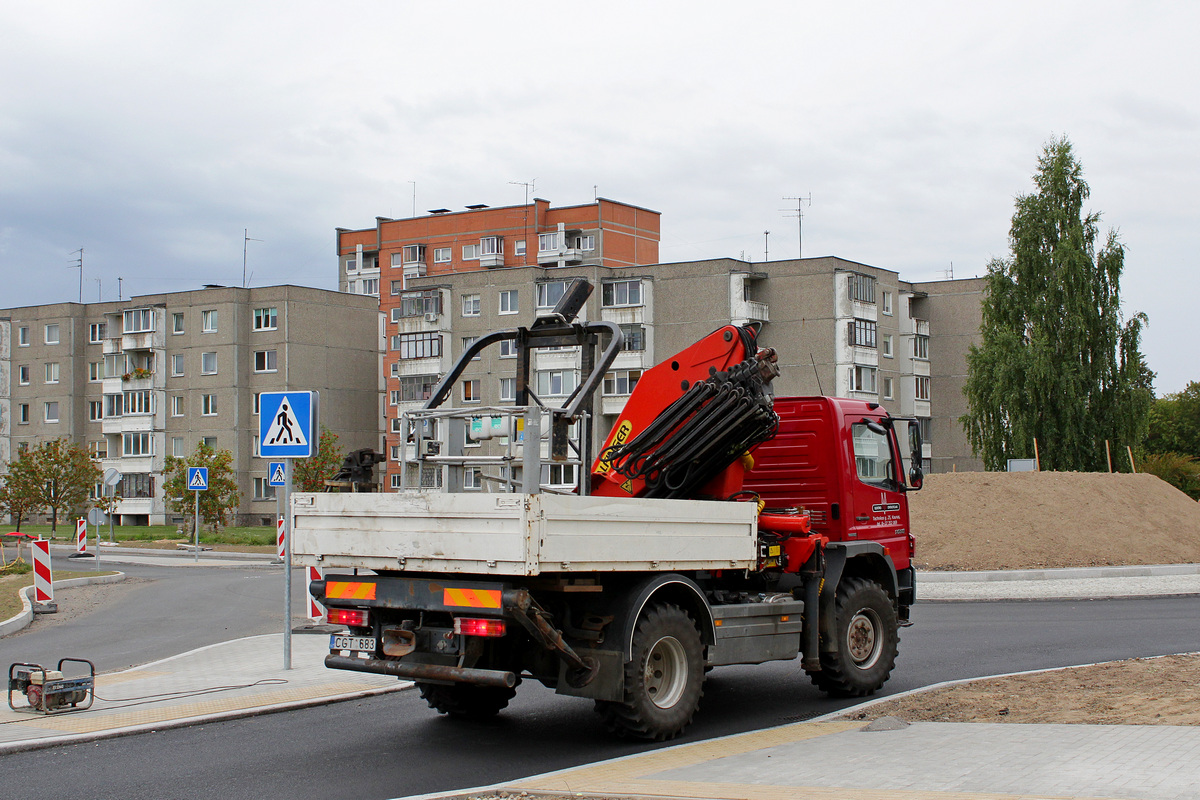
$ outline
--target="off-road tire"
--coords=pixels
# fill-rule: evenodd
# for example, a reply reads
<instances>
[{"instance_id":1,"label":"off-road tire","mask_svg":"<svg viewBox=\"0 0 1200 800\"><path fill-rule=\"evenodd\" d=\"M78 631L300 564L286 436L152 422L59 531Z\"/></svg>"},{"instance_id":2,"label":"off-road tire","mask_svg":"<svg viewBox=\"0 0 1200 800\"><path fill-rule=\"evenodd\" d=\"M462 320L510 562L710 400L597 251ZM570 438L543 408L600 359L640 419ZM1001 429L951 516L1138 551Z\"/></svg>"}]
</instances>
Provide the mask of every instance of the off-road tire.
<instances>
[{"instance_id":1,"label":"off-road tire","mask_svg":"<svg viewBox=\"0 0 1200 800\"><path fill-rule=\"evenodd\" d=\"M447 685L416 682L420 694L430 707L443 714L458 718L479 720L491 718L505 708L516 692L516 688L483 686L461 683Z\"/></svg>"},{"instance_id":2,"label":"off-road tire","mask_svg":"<svg viewBox=\"0 0 1200 800\"><path fill-rule=\"evenodd\" d=\"M890 597L880 585L867 579L851 577L842 580L836 590L835 607L835 630L827 634L836 638L837 652L820 652L821 671L809 673L814 684L829 695L844 697L858 697L870 695L883 686L892 671L898 651L899 634L896 612Z\"/></svg>"},{"instance_id":3,"label":"off-road tire","mask_svg":"<svg viewBox=\"0 0 1200 800\"><path fill-rule=\"evenodd\" d=\"M639 619L633 637L632 659L624 666L624 699L620 701L597 701L596 708L607 730L623 737L663 741L674 738L690 724L703 694L704 660L700 634L692 617L677 605L661 604L650 607Z\"/></svg>"}]
</instances>

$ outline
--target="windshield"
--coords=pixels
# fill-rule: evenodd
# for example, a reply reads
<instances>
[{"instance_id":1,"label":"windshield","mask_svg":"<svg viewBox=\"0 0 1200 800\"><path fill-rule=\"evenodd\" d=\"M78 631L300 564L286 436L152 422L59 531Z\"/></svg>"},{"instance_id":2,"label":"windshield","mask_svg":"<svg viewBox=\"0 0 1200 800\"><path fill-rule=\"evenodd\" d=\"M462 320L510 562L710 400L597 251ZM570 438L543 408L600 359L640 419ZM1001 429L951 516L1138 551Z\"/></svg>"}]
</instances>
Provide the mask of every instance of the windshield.
<instances>
[{"instance_id":1,"label":"windshield","mask_svg":"<svg viewBox=\"0 0 1200 800\"><path fill-rule=\"evenodd\" d=\"M874 432L864 423L854 423L852 429L857 477L863 482L874 485L887 486L893 483L890 467L891 455L886 431Z\"/></svg>"}]
</instances>

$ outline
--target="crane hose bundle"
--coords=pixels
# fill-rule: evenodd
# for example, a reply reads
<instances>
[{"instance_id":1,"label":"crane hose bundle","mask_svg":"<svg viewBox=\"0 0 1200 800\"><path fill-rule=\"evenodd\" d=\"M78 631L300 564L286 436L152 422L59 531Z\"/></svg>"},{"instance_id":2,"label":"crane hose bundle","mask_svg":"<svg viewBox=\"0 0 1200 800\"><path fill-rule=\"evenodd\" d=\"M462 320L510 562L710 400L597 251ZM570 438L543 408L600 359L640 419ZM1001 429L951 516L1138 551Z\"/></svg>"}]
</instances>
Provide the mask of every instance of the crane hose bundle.
<instances>
[{"instance_id":1,"label":"crane hose bundle","mask_svg":"<svg viewBox=\"0 0 1200 800\"><path fill-rule=\"evenodd\" d=\"M766 384L779 374L774 350L768 348L722 372L713 371L710 377L691 386L640 433L623 444L608 448L600 457L623 476L644 481L645 487L639 496L649 498L690 498L750 448L774 435L779 419L773 410Z\"/></svg>"}]
</instances>

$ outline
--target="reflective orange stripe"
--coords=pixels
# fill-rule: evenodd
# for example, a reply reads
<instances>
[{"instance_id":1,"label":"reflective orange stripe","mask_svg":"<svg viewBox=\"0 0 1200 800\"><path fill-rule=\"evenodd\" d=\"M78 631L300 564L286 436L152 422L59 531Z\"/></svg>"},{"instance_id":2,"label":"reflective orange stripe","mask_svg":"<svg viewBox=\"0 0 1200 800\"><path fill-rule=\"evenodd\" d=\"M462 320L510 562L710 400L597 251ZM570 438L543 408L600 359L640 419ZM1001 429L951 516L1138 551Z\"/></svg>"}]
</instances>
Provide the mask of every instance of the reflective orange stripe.
<instances>
[{"instance_id":1,"label":"reflective orange stripe","mask_svg":"<svg viewBox=\"0 0 1200 800\"><path fill-rule=\"evenodd\" d=\"M443 588L443 604L449 606L479 608L492 608L497 609L501 608L501 590L480 590L465 588Z\"/></svg>"},{"instance_id":2,"label":"reflective orange stripe","mask_svg":"<svg viewBox=\"0 0 1200 800\"><path fill-rule=\"evenodd\" d=\"M326 586L326 596L331 599L360 600L376 600L376 583L344 582L331 581Z\"/></svg>"}]
</instances>

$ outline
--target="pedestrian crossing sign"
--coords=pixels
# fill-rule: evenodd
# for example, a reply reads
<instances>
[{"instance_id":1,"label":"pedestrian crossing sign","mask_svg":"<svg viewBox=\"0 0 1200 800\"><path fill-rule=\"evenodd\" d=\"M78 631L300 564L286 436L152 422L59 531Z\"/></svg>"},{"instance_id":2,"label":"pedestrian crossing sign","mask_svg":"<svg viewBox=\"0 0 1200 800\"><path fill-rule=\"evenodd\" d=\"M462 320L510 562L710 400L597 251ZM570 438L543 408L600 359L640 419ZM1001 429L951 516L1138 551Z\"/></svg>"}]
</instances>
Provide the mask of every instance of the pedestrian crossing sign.
<instances>
[{"instance_id":1,"label":"pedestrian crossing sign","mask_svg":"<svg viewBox=\"0 0 1200 800\"><path fill-rule=\"evenodd\" d=\"M286 392L261 392L259 405L260 415L260 456L270 458L304 458L313 455L313 443L317 414L317 393L306 391L290 391Z\"/></svg>"},{"instance_id":2,"label":"pedestrian crossing sign","mask_svg":"<svg viewBox=\"0 0 1200 800\"><path fill-rule=\"evenodd\" d=\"M268 470L270 486L282 486L286 485L286 479L285 466L284 462L270 462Z\"/></svg>"},{"instance_id":3,"label":"pedestrian crossing sign","mask_svg":"<svg viewBox=\"0 0 1200 800\"><path fill-rule=\"evenodd\" d=\"M208 488L208 467L187 467L187 477L188 489L194 491L206 491Z\"/></svg>"}]
</instances>

